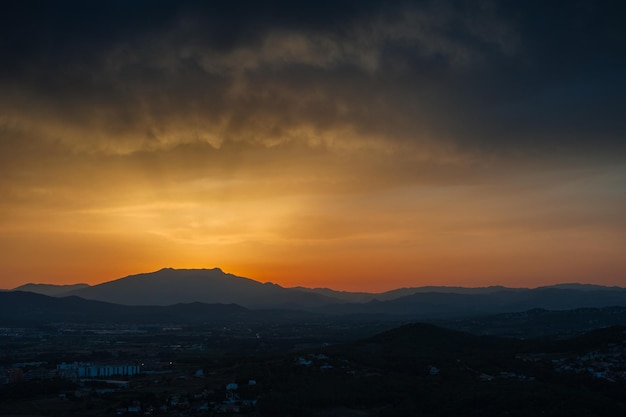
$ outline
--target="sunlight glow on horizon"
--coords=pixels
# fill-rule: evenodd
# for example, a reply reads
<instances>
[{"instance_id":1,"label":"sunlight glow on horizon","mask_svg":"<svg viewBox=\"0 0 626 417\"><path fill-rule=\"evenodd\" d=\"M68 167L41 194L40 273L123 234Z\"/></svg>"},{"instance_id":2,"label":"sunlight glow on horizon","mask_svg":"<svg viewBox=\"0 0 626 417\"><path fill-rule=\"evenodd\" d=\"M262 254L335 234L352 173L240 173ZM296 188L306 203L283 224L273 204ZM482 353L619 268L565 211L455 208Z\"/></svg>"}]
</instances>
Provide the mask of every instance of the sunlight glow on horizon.
<instances>
[{"instance_id":1,"label":"sunlight glow on horizon","mask_svg":"<svg viewBox=\"0 0 626 417\"><path fill-rule=\"evenodd\" d=\"M597 170L594 176L579 178L575 167L569 168L570 186L547 168L537 179L496 166L480 168L446 164L448 172L485 172L479 177L441 185L438 179L379 182L389 171L374 168L388 157L398 165L414 163L398 154L387 156L360 154L364 161L352 164L352 173L339 168L288 164L279 169L264 169L264 177L257 182L258 171L242 166L235 181L201 173L174 181L166 179L180 174L183 166L162 169L169 157L165 152L163 162L154 167L158 183L139 177L135 185L132 176L116 173L117 164L104 158L97 172L79 165L69 166L78 176L86 168L91 181L72 184L36 176L37 181L52 181L49 193L44 185L31 185L42 191L28 194L29 198L3 207L0 262L5 266L7 286L36 281L94 283L169 266L180 268L210 264L255 279L291 286L304 285L379 292L401 286L442 285L478 286L517 283L521 286L577 281L618 284L626 268L619 254L625 238L611 226L622 219L619 200L608 205L614 191L606 186L624 174L620 166ZM106 177L125 179L120 190L117 182L106 183ZM100 183L95 194L90 182ZM36 256L36 264L22 261ZM347 165L351 155L341 157ZM305 177L305 188L297 185Z\"/></svg>"}]
</instances>

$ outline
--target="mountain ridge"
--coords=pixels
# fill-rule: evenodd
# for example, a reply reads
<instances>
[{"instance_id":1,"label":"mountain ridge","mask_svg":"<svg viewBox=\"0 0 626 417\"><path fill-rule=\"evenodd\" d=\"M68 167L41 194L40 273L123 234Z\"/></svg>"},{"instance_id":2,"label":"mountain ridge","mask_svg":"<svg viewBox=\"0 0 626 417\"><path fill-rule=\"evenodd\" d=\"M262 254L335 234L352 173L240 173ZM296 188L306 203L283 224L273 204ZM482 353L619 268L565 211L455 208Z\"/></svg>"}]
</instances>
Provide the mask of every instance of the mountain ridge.
<instances>
[{"instance_id":1,"label":"mountain ridge","mask_svg":"<svg viewBox=\"0 0 626 417\"><path fill-rule=\"evenodd\" d=\"M84 283L62 285L48 284L38 283L27 283L12 289L11 291L23 291L30 292L52 296L87 287L91 285Z\"/></svg>"},{"instance_id":2,"label":"mountain ridge","mask_svg":"<svg viewBox=\"0 0 626 417\"><path fill-rule=\"evenodd\" d=\"M52 325L62 323L89 324L163 325L174 324L180 325L216 325L228 327L236 323L272 325L291 323L341 323L347 324L380 323L403 323L420 321L474 334L498 334L510 337L521 337L575 334L596 328L617 325L626 325L626 307L602 307L555 311L539 309L526 310L513 313L477 314L445 318L440 314L398 315L378 313L374 310L363 314L322 314L309 311L286 309L250 309L234 304L181 303L168 306L130 306L85 299L76 296L56 297L21 291L0 292L0 322L7 326Z\"/></svg>"},{"instance_id":3,"label":"mountain ridge","mask_svg":"<svg viewBox=\"0 0 626 417\"><path fill-rule=\"evenodd\" d=\"M72 296L124 305L168 305L198 302L210 304L218 303L235 304L248 308L300 309L325 314L379 314L419 316L424 315L485 314L521 311L534 308L565 309L588 307L605 307L615 305L626 305L626 289L621 287L609 287L591 284L566 283L534 288L513 288L501 286L475 287L441 286L405 287L379 293L339 291L327 288L286 287L270 282L262 282L228 273L219 268L189 269L163 268L157 271L131 275L95 285L82 284L59 286L48 284L26 284L15 289L59 297Z\"/></svg>"},{"instance_id":4,"label":"mountain ridge","mask_svg":"<svg viewBox=\"0 0 626 417\"><path fill-rule=\"evenodd\" d=\"M164 268L154 272L132 275L96 285L67 292L60 295L74 295L84 298L111 302L126 305L165 305L196 302L211 303L233 303L248 307L260 308L269 307L290 307L299 306L304 307L317 306L335 302L335 300L321 294L290 290L270 282L261 282L227 273L218 268L206 269L182 269Z\"/></svg>"}]
</instances>

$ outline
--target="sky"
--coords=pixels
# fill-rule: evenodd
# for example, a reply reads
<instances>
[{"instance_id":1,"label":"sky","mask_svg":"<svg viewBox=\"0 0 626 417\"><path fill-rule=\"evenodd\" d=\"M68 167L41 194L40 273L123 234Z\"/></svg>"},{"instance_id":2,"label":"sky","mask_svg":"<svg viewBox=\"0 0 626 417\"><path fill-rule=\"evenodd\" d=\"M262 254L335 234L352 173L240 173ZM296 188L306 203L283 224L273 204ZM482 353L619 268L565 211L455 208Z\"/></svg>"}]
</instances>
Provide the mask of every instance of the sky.
<instances>
[{"instance_id":1,"label":"sky","mask_svg":"<svg viewBox=\"0 0 626 417\"><path fill-rule=\"evenodd\" d=\"M162 268L220 268L233 274L284 285L372 291L420 285L505 286L530 287L571 281L626 286L626 26L623 1L419 1L210 2L138 1L23 1L3 6L0 46L0 288L12 288L27 282L65 284L84 282L92 284Z\"/></svg>"}]
</instances>

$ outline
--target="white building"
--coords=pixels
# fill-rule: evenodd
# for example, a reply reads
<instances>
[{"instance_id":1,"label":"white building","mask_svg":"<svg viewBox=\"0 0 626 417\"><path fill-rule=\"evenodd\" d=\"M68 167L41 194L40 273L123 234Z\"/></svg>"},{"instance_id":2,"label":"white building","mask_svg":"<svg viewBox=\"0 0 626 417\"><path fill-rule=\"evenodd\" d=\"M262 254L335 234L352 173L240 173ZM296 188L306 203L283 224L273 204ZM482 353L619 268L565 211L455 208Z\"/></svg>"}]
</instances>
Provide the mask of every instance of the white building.
<instances>
[{"instance_id":1,"label":"white building","mask_svg":"<svg viewBox=\"0 0 626 417\"><path fill-rule=\"evenodd\" d=\"M79 378L104 378L116 376L133 376L141 373L141 367L138 365L120 364L116 365L96 365L89 363L75 362L70 364L64 363L57 365L57 369L61 375L73 374Z\"/></svg>"}]
</instances>

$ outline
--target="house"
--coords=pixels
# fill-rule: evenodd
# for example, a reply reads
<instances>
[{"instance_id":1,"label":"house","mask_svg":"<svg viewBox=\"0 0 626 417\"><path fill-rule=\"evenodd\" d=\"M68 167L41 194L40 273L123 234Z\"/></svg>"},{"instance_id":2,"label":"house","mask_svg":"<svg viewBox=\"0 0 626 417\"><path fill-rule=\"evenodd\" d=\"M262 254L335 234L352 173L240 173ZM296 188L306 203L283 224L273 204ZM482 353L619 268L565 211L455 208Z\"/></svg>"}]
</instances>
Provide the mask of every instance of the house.
<instances>
[{"instance_id":1,"label":"house","mask_svg":"<svg viewBox=\"0 0 626 417\"><path fill-rule=\"evenodd\" d=\"M304 358L303 357L299 357L296 361L296 364L303 366L310 366L312 365L312 361Z\"/></svg>"},{"instance_id":2,"label":"house","mask_svg":"<svg viewBox=\"0 0 626 417\"><path fill-rule=\"evenodd\" d=\"M22 369L20 368L11 368L13 369L9 369L5 370L5 374L6 378L7 379L9 384L20 382L24 381L24 373Z\"/></svg>"}]
</instances>

